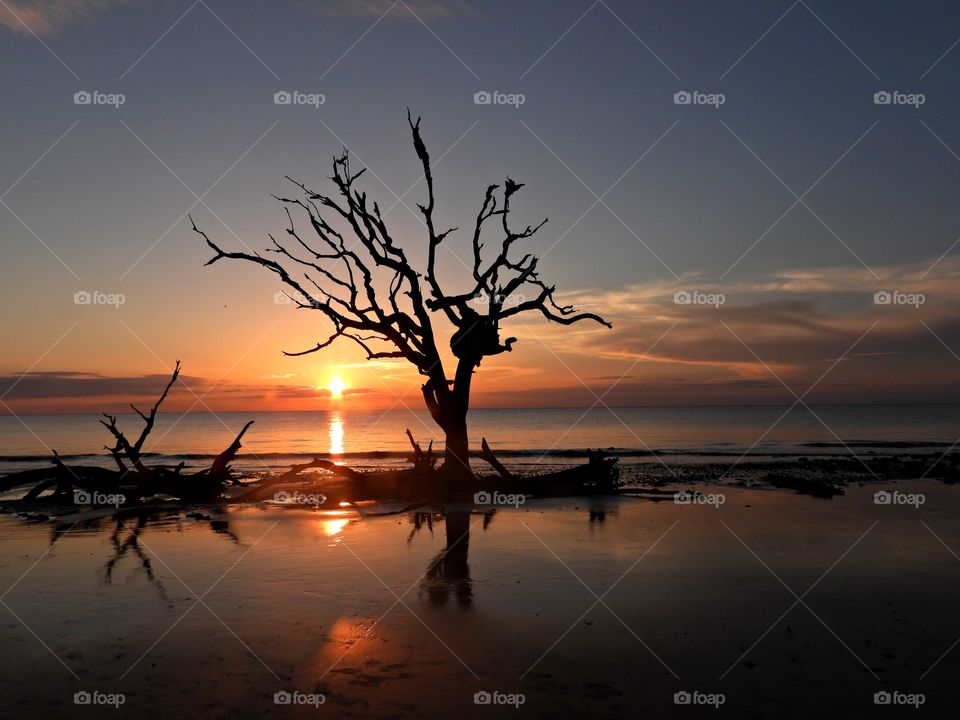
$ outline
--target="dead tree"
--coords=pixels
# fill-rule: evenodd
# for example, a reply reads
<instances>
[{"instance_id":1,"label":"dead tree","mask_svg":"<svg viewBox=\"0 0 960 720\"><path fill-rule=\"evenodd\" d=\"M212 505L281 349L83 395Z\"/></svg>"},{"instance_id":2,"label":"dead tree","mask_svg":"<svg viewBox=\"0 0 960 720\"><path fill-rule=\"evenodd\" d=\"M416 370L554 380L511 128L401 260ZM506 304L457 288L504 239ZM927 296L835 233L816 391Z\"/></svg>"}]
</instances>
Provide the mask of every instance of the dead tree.
<instances>
[{"instance_id":1,"label":"dead tree","mask_svg":"<svg viewBox=\"0 0 960 720\"><path fill-rule=\"evenodd\" d=\"M362 347L368 359L395 359L409 361L424 378L422 393L428 411L445 434L443 474L449 486L462 486L471 479L467 424L472 376L484 358L510 351L517 338L500 339L501 323L525 312L538 312L548 320L565 325L588 319L611 328L598 314L576 312L572 306L557 304L554 287L539 278L539 258L530 253L519 255L514 244L533 236L548 220L520 229L510 226L511 201L523 185L507 177L503 185L488 185L472 229L472 276L463 292L449 292L436 273L437 249L456 228L439 230L434 223L435 195L430 157L420 134L420 120L413 121L408 111L408 122L426 183L426 204L418 204L426 229L425 261L421 272L388 229L378 204L355 186L365 170L352 171L348 149L333 159L334 196L322 194L288 177L298 191L294 197L279 197L289 222L284 243L269 235L272 245L264 252L276 255L275 259L260 253L230 252L219 247L190 217L193 228L214 252L207 266L223 258L248 261L277 274L297 308L318 310L331 325L331 331L309 349L284 354L294 357L320 351L342 337ZM442 363L435 317L440 315L453 326L449 344L456 361L452 377ZM489 231L499 234L492 259L484 252ZM293 213L304 216L312 235L308 238L297 228Z\"/></svg>"},{"instance_id":2,"label":"dead tree","mask_svg":"<svg viewBox=\"0 0 960 720\"><path fill-rule=\"evenodd\" d=\"M179 376L182 367L178 359L170 380L147 416L131 403L130 406L144 422L144 427L136 441L131 444L117 426L117 417L104 413L105 420L100 421L110 432L116 441L114 447L105 446L112 456L122 474L125 475L130 471L123 459L124 454L138 473L146 474L150 471L142 463L141 453L143 446L154 426L157 414L160 406L166 398Z\"/></svg>"},{"instance_id":3,"label":"dead tree","mask_svg":"<svg viewBox=\"0 0 960 720\"><path fill-rule=\"evenodd\" d=\"M254 421L247 422L228 447L215 458L210 467L190 473L183 473L184 461L174 467L144 464L144 445L154 427L161 406L179 377L181 366L178 360L168 383L148 414L141 412L134 404L130 406L143 421L144 426L136 440L131 442L119 427L117 417L104 412L105 420L100 421L110 432L115 442L114 446L104 446L110 452L117 469L113 470L96 466L66 465L54 449L50 467L21 471L0 477L0 493L20 487L32 486L22 499L29 502L37 500L47 491L52 489L52 500L72 502L74 490L82 490L88 493L118 493L132 501L144 497L160 494L172 495L185 499L220 500L224 484L237 482L230 467L241 447L241 440Z\"/></svg>"}]
</instances>

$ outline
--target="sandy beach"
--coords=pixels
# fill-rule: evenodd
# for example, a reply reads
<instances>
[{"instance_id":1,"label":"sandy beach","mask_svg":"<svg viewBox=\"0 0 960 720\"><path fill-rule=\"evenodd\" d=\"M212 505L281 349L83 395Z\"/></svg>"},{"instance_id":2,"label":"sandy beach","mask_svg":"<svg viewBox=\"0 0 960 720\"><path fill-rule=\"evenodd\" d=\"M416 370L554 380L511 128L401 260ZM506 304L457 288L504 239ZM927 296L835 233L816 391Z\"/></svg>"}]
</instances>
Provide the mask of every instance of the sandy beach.
<instances>
[{"instance_id":1,"label":"sandy beach","mask_svg":"<svg viewBox=\"0 0 960 720\"><path fill-rule=\"evenodd\" d=\"M960 2L833 1L441 0L0 0L0 545L0 720L291 720L682 719L690 717L797 720L956 716L960 644L960 103Z\"/></svg>"},{"instance_id":2,"label":"sandy beach","mask_svg":"<svg viewBox=\"0 0 960 720\"><path fill-rule=\"evenodd\" d=\"M452 515L392 516L254 507L193 519L180 512L147 520L134 547L116 556L111 519L62 532L51 547L51 526L0 517L0 535L7 548L0 570L8 610L0 627L2 695L9 716L110 717L113 707L74 705L74 692L123 693L124 703L116 716L295 717L619 717L638 710L651 717L678 717L697 710L675 704L689 692L693 704L712 702L731 717L835 717L876 712L874 693L923 693L924 710L953 704L952 678L960 657L948 651L960 633L954 609L960 589L960 536L953 521L960 501L953 488L927 481L882 486L924 502L875 504L876 485L853 486L831 501L783 491L702 486L700 493L723 501L681 503L633 498L535 500L491 513L457 507ZM469 521L470 534L445 555L448 522ZM138 520L128 517L117 537L121 547ZM299 705L275 705L277 692L289 692Z\"/></svg>"}]
</instances>

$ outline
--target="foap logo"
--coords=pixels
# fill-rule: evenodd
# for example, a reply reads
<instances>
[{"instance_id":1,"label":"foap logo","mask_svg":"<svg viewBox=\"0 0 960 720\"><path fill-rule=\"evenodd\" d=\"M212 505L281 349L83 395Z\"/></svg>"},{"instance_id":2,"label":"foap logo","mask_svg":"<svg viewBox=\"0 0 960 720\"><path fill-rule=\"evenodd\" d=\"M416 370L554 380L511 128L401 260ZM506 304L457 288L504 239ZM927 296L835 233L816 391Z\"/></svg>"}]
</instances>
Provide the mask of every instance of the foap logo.
<instances>
[{"instance_id":1,"label":"foap logo","mask_svg":"<svg viewBox=\"0 0 960 720\"><path fill-rule=\"evenodd\" d=\"M873 499L874 504L878 505L911 506L917 509L925 503L925 495L921 493L905 493L898 491L879 491L874 494Z\"/></svg>"},{"instance_id":2,"label":"foap logo","mask_svg":"<svg viewBox=\"0 0 960 720\"><path fill-rule=\"evenodd\" d=\"M297 691L279 691L274 694L274 705L308 705L316 708L325 703L325 695L321 693L305 693Z\"/></svg>"},{"instance_id":3,"label":"foap logo","mask_svg":"<svg viewBox=\"0 0 960 720\"><path fill-rule=\"evenodd\" d=\"M126 702L124 693L105 693L98 691L84 691L74 693L73 700L75 705L96 705L111 706L117 709Z\"/></svg>"},{"instance_id":4,"label":"foap logo","mask_svg":"<svg viewBox=\"0 0 960 720\"><path fill-rule=\"evenodd\" d=\"M126 503L126 496L121 493L104 493L96 491L74 490L74 504L86 506L109 506L118 507Z\"/></svg>"},{"instance_id":5,"label":"foap logo","mask_svg":"<svg viewBox=\"0 0 960 720\"><path fill-rule=\"evenodd\" d=\"M924 94L920 93L907 93L896 91L879 91L874 93L873 99L874 105L901 105L910 106L917 109L925 103L926 99Z\"/></svg>"},{"instance_id":6,"label":"foap logo","mask_svg":"<svg viewBox=\"0 0 960 720\"><path fill-rule=\"evenodd\" d=\"M117 309L126 302L125 294L119 293L107 293L99 291L88 291L82 290L74 293L73 298L74 305L102 305L111 306Z\"/></svg>"},{"instance_id":7,"label":"foap logo","mask_svg":"<svg viewBox=\"0 0 960 720\"><path fill-rule=\"evenodd\" d=\"M291 493L284 491L280 491L275 494L273 499L276 503L290 505L310 505L316 507L325 503L327 498L322 494L307 494L295 491Z\"/></svg>"},{"instance_id":8,"label":"foap logo","mask_svg":"<svg viewBox=\"0 0 960 720\"><path fill-rule=\"evenodd\" d=\"M925 703L925 695L922 693L906 693L898 691L878 691L873 696L873 701L875 705L887 705L910 706L918 708Z\"/></svg>"},{"instance_id":9,"label":"foap logo","mask_svg":"<svg viewBox=\"0 0 960 720\"><path fill-rule=\"evenodd\" d=\"M506 93L499 91L476 91L473 96L473 101L475 105L504 105L511 106L517 109L526 102L525 94L519 93Z\"/></svg>"},{"instance_id":10,"label":"foap logo","mask_svg":"<svg viewBox=\"0 0 960 720\"><path fill-rule=\"evenodd\" d=\"M713 506L716 510L725 503L725 495L721 493L710 494L706 494L694 491L682 491L674 494L673 499L675 504L686 505L704 505Z\"/></svg>"},{"instance_id":11,"label":"foap logo","mask_svg":"<svg viewBox=\"0 0 960 720\"><path fill-rule=\"evenodd\" d=\"M684 90L674 93L673 99L674 105L700 105L711 106L715 109L719 109L721 105L725 104L726 99L724 93L706 93L699 91L687 91Z\"/></svg>"},{"instance_id":12,"label":"foap logo","mask_svg":"<svg viewBox=\"0 0 960 720\"><path fill-rule=\"evenodd\" d=\"M696 290L691 291L678 291L674 293L673 298L675 304L680 305L709 305L717 308L721 305L725 304L725 295L721 293L706 293Z\"/></svg>"},{"instance_id":13,"label":"foap logo","mask_svg":"<svg viewBox=\"0 0 960 720\"><path fill-rule=\"evenodd\" d=\"M722 693L706 693L698 691L679 691L674 694L673 699L675 705L687 705L710 706L718 708L725 703L725 695Z\"/></svg>"},{"instance_id":14,"label":"foap logo","mask_svg":"<svg viewBox=\"0 0 960 720\"><path fill-rule=\"evenodd\" d=\"M916 309L925 304L926 298L925 294L919 293L907 293L895 290L891 291L882 290L874 293L873 300L875 305L898 306L912 306Z\"/></svg>"},{"instance_id":15,"label":"foap logo","mask_svg":"<svg viewBox=\"0 0 960 720\"><path fill-rule=\"evenodd\" d=\"M90 91L82 90L74 93L73 99L74 105L101 105L110 106L117 109L127 101L123 93L107 93L99 91Z\"/></svg>"},{"instance_id":16,"label":"foap logo","mask_svg":"<svg viewBox=\"0 0 960 720\"><path fill-rule=\"evenodd\" d=\"M320 307L320 302L303 296L296 293L292 294L284 291L279 291L273 294L273 300L274 304L283 305L293 305L311 307Z\"/></svg>"},{"instance_id":17,"label":"foap logo","mask_svg":"<svg viewBox=\"0 0 960 720\"><path fill-rule=\"evenodd\" d=\"M285 91L274 92L273 101L275 105L286 105L309 106L313 107L317 109L325 103L325 95L321 93L308 93L296 90L290 91Z\"/></svg>"},{"instance_id":18,"label":"foap logo","mask_svg":"<svg viewBox=\"0 0 960 720\"><path fill-rule=\"evenodd\" d=\"M481 491L474 494L474 503L478 505L511 505L518 508L525 503L526 497L522 494L509 494L493 491Z\"/></svg>"},{"instance_id":19,"label":"foap logo","mask_svg":"<svg viewBox=\"0 0 960 720\"><path fill-rule=\"evenodd\" d=\"M475 693L473 697L475 705L509 705L518 708L525 703L525 695L522 693L506 693L498 691L487 691L483 690Z\"/></svg>"},{"instance_id":20,"label":"foap logo","mask_svg":"<svg viewBox=\"0 0 960 720\"><path fill-rule=\"evenodd\" d=\"M491 299L501 307L514 307L523 303L527 299L525 295L516 293L510 294L502 294L496 295ZM480 294L473 297L468 301L470 304L481 307L487 307L491 300L489 295Z\"/></svg>"}]
</instances>

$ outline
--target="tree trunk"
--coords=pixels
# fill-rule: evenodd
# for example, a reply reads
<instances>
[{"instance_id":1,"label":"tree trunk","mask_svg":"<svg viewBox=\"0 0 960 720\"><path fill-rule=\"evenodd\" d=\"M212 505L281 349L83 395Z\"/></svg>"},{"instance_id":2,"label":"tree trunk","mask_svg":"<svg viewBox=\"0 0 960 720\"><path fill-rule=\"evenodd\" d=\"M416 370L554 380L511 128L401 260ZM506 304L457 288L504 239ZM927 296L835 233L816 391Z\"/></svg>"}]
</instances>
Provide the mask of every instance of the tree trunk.
<instances>
[{"instance_id":1,"label":"tree trunk","mask_svg":"<svg viewBox=\"0 0 960 720\"><path fill-rule=\"evenodd\" d=\"M445 434L444 462L440 469L442 492L463 497L473 492L475 481L469 462L469 447L467 423L472 375L479 361L474 357L460 357L453 382L448 382L439 358L430 363L429 379L421 388L426 405L433 419Z\"/></svg>"},{"instance_id":2,"label":"tree trunk","mask_svg":"<svg viewBox=\"0 0 960 720\"><path fill-rule=\"evenodd\" d=\"M452 389L442 407L444 416L442 426L445 432L444 472L447 489L457 494L468 494L473 491L474 478L469 461L469 446L467 424L472 376L478 362L474 357L459 357Z\"/></svg>"},{"instance_id":3,"label":"tree trunk","mask_svg":"<svg viewBox=\"0 0 960 720\"><path fill-rule=\"evenodd\" d=\"M445 446L443 470L450 490L461 490L465 491L471 488L473 477L469 463L469 446L466 420L465 416L448 420L445 427Z\"/></svg>"}]
</instances>

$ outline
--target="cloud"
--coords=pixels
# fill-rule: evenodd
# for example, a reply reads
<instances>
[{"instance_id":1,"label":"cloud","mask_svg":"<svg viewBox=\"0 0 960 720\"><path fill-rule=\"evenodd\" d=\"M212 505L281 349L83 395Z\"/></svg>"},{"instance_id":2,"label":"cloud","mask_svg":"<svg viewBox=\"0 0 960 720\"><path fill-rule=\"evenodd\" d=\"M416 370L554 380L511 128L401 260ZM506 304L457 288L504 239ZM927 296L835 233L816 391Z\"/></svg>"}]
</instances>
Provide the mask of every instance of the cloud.
<instances>
[{"instance_id":1,"label":"cloud","mask_svg":"<svg viewBox=\"0 0 960 720\"><path fill-rule=\"evenodd\" d=\"M126 4L131 0L4 0L0 5L0 24L15 33L23 35L51 36L72 25L86 21L115 6ZM377 19L387 13L390 18L418 20L428 22L453 18L471 14L471 9L466 0L379 0L296 0L297 5L307 11L328 17L352 19Z\"/></svg>"},{"instance_id":2,"label":"cloud","mask_svg":"<svg viewBox=\"0 0 960 720\"><path fill-rule=\"evenodd\" d=\"M148 374L136 376L108 376L95 373L72 371L46 371L17 374L0 375L0 397L9 402L42 402L51 406L59 401L81 401L83 405L100 410L116 410L118 402L125 408L130 403L154 402L169 380L168 374ZM325 399L332 395L327 388L296 385L230 383L222 380L214 382L202 377L182 375L170 392L170 407L200 407L217 404L224 401L233 403L242 400L262 401L272 399ZM344 390L345 395L355 396L372 394L371 388L354 387Z\"/></svg>"},{"instance_id":3,"label":"cloud","mask_svg":"<svg viewBox=\"0 0 960 720\"><path fill-rule=\"evenodd\" d=\"M906 265L873 268L878 277L862 267L832 267L781 271L747 281L725 283L695 275L605 291L581 291L562 299L604 315L615 324L612 332L586 328L537 327L534 337L517 329L522 342L539 339L558 353L568 367L598 394L612 384L597 377L600 361L607 361L606 369L633 375L615 386L608 401L621 404L741 402L746 403L792 402L792 397L781 381L800 394L824 376L809 399L823 402L932 401L960 396L960 364L947 347L960 354L960 259L946 258L931 270L932 260ZM573 404L592 401L589 392L576 387L564 390L531 387L530 393ZM879 291L923 294L927 301L918 307L875 304L873 295ZM674 303L674 293L680 291L724 294L725 302L717 306Z\"/></svg>"},{"instance_id":4,"label":"cloud","mask_svg":"<svg viewBox=\"0 0 960 720\"><path fill-rule=\"evenodd\" d=\"M448 19L469 14L471 10L466 0L403 0L399 3L394 0L301 0L301 6L315 13L331 17L350 18L379 18L389 11L389 17L412 19L418 18L425 22Z\"/></svg>"},{"instance_id":5,"label":"cloud","mask_svg":"<svg viewBox=\"0 0 960 720\"><path fill-rule=\"evenodd\" d=\"M649 309L651 304L672 303L674 292L696 290L706 293L723 293L729 299L769 298L777 294L782 297L805 295L823 298L857 297L870 304L874 291L895 289L905 292L921 292L942 298L960 298L957 282L960 277L960 258L947 257L932 266L930 260L907 264L873 267L872 271L859 265L787 269L752 279L726 282L703 274L687 274L675 279L669 278L602 291L582 290L564 294L562 301L574 303L578 308L602 312L610 309L636 311Z\"/></svg>"},{"instance_id":6,"label":"cloud","mask_svg":"<svg viewBox=\"0 0 960 720\"><path fill-rule=\"evenodd\" d=\"M695 275L622 288L569 293L560 299L603 314L614 323L613 332L587 324L566 327L535 321L511 321L503 332L521 338L513 353L485 361L475 385L475 406L590 406L599 394L611 405L740 404L789 403L817 382L807 402L865 402L954 401L960 398L960 346L960 258L947 257L931 270L932 259L914 264L873 268L879 278L861 267L799 268L726 284ZM162 374L116 377L65 370L58 372L32 372L22 378L0 375L0 395L33 411L49 412L58 407L124 411L128 402L151 403L169 378ZM193 391L213 407L243 409L255 407L304 408L323 406L330 391L306 384L307 378L264 377L244 383L185 376L171 397L171 408L186 408L195 402ZM357 368L370 368L373 388L350 388L347 393L391 399L395 387L416 403L419 378L406 363L356 363ZM925 294L926 302L919 307L874 304L874 293L880 290ZM673 294L681 290L725 294L725 302L719 306L675 304ZM353 362L336 367L354 368Z\"/></svg>"},{"instance_id":7,"label":"cloud","mask_svg":"<svg viewBox=\"0 0 960 720\"><path fill-rule=\"evenodd\" d=\"M125 3L129 0L5 0L0 5L0 23L12 31L19 34L45 36L53 35L68 25L87 20L113 6Z\"/></svg>"},{"instance_id":8,"label":"cloud","mask_svg":"<svg viewBox=\"0 0 960 720\"><path fill-rule=\"evenodd\" d=\"M128 396L135 399L150 395L158 395L169 380L169 374L161 375L145 375L129 377L109 377L93 373L70 371L51 371L47 372L30 372L24 375L10 375L0 376L0 395L7 399L38 399L68 397L85 397ZM202 379L181 374L179 383L195 389L203 384Z\"/></svg>"}]
</instances>

